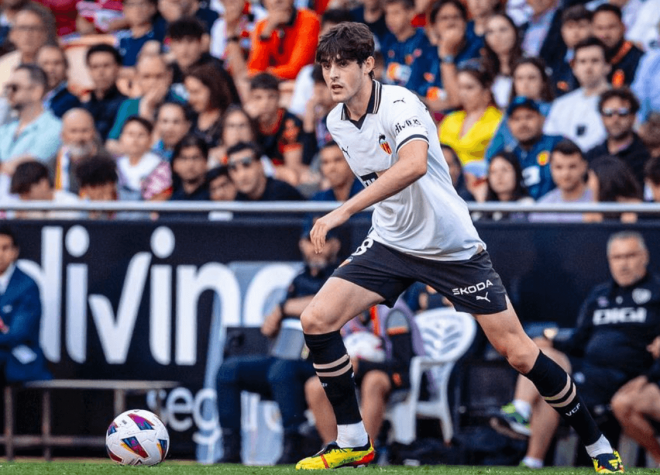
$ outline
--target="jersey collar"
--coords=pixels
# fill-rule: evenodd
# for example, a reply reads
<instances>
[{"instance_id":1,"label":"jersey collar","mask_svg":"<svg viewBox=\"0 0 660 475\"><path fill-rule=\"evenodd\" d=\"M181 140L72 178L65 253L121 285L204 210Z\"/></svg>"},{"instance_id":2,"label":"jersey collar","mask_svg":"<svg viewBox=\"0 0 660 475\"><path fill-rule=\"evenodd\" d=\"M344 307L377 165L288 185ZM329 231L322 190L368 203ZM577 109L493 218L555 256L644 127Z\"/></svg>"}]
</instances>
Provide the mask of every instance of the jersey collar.
<instances>
[{"instance_id":1,"label":"jersey collar","mask_svg":"<svg viewBox=\"0 0 660 475\"><path fill-rule=\"evenodd\" d=\"M373 85L370 98L368 104L366 114L356 121L351 120L348 113L345 103L342 108L341 120L347 120L354 124L360 130L367 114L374 114L378 113L381 101L381 94L382 86L380 82L376 80L372 80Z\"/></svg>"}]
</instances>

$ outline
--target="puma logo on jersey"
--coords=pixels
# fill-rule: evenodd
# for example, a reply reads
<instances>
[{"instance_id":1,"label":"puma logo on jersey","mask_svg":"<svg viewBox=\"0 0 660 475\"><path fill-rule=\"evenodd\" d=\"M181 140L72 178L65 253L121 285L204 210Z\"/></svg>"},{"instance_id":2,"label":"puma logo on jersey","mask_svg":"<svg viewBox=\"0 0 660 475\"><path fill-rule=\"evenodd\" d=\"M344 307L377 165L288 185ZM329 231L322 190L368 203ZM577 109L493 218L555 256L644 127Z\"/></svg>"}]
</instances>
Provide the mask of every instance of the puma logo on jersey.
<instances>
[{"instance_id":1,"label":"puma logo on jersey","mask_svg":"<svg viewBox=\"0 0 660 475\"><path fill-rule=\"evenodd\" d=\"M492 302L488 299L488 292L486 292L485 296L483 296L477 295L476 298L477 302L479 300L484 300L490 302L488 303Z\"/></svg>"},{"instance_id":2,"label":"puma logo on jersey","mask_svg":"<svg viewBox=\"0 0 660 475\"><path fill-rule=\"evenodd\" d=\"M350 158L350 155L348 151L348 145L346 148L342 147L340 147L342 151L346 156Z\"/></svg>"},{"instance_id":3,"label":"puma logo on jersey","mask_svg":"<svg viewBox=\"0 0 660 475\"><path fill-rule=\"evenodd\" d=\"M456 288L452 289L453 295L460 295L473 294L477 292L485 290L489 287L494 285L489 279L484 282L480 282L474 285L466 286L468 287ZM476 296L478 301L483 299L487 300L487 292L486 297Z\"/></svg>"}]
</instances>

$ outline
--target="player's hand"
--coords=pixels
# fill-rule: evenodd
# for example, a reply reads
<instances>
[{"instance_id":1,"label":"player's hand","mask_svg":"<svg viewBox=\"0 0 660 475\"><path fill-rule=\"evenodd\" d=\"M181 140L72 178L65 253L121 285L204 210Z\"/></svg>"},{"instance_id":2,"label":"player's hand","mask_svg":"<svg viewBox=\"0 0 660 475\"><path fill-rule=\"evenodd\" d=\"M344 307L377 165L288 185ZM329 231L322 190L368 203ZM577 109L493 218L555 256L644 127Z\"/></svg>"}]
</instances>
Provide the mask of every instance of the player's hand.
<instances>
[{"instance_id":1,"label":"player's hand","mask_svg":"<svg viewBox=\"0 0 660 475\"><path fill-rule=\"evenodd\" d=\"M310 239L314 247L314 250L317 254L321 252L325 244L327 233L331 230L345 223L351 216L340 207L334 210L328 214L316 220L310 234Z\"/></svg>"}]
</instances>

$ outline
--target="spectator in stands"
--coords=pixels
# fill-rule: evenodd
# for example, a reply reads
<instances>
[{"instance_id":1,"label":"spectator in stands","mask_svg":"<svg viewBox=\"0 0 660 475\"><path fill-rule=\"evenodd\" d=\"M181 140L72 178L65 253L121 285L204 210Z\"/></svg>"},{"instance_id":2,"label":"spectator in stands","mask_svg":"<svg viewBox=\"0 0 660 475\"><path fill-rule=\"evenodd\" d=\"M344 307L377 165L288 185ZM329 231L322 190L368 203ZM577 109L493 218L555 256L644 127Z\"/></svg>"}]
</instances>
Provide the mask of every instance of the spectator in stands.
<instances>
[{"instance_id":1,"label":"spectator in stands","mask_svg":"<svg viewBox=\"0 0 660 475\"><path fill-rule=\"evenodd\" d=\"M87 159L76 167L76 177L80 187L79 195L81 199L92 201L113 201L117 200L117 188L118 176L116 162L111 158L103 155L99 155ZM92 211L87 214L87 219L110 219L115 217L115 212L106 212Z\"/></svg>"},{"instance_id":2,"label":"spectator in stands","mask_svg":"<svg viewBox=\"0 0 660 475\"><path fill-rule=\"evenodd\" d=\"M385 19L389 33L383 39L381 47L385 62L385 74L384 81L388 84L393 84L405 87L419 94L426 94L426 89L422 87L424 83L417 79L422 77L427 67L429 58L436 54L423 29L412 25L412 21L416 15L414 0L384 0Z\"/></svg>"},{"instance_id":3,"label":"spectator in stands","mask_svg":"<svg viewBox=\"0 0 660 475\"><path fill-rule=\"evenodd\" d=\"M556 65L562 62L565 56L567 49L561 34L561 20L563 12L559 0L527 0L527 4L531 7L533 11L532 15L526 23L521 26L521 30L523 37L522 48L527 57L533 57L540 56L549 67L554 69Z\"/></svg>"},{"instance_id":4,"label":"spectator in stands","mask_svg":"<svg viewBox=\"0 0 660 475\"><path fill-rule=\"evenodd\" d=\"M647 348L655 359L654 364L646 373L628 382L616 392L611 401L612 411L621 425L623 432L637 442L654 459L656 466L660 466L660 443L657 439L657 423L660 419L660 336L656 338Z\"/></svg>"},{"instance_id":5,"label":"spectator in stands","mask_svg":"<svg viewBox=\"0 0 660 475\"><path fill-rule=\"evenodd\" d=\"M575 5L563 11L562 18L561 35L567 47L566 53L562 60L553 66L552 75L552 81L555 93L559 96L572 91L578 87L578 82L574 75L571 65L574 58L574 48L580 41L584 40L592 35L592 19L593 13L583 5Z\"/></svg>"},{"instance_id":6,"label":"spectator in stands","mask_svg":"<svg viewBox=\"0 0 660 475\"><path fill-rule=\"evenodd\" d=\"M293 187L287 183L271 177L266 176L260 159L261 153L258 144L240 142L227 150L229 175L238 192L236 197L236 201L292 201L303 200L302 195Z\"/></svg>"},{"instance_id":7,"label":"spectator in stands","mask_svg":"<svg viewBox=\"0 0 660 475\"><path fill-rule=\"evenodd\" d=\"M122 58L122 65L126 67L134 67L138 61L138 56L146 45L155 45L155 50L158 51L165 36L165 32L163 28L155 29L152 21L157 9L157 0L128 0L123 3L124 15L128 25L128 29L115 33L118 43L118 49Z\"/></svg>"},{"instance_id":8,"label":"spectator in stands","mask_svg":"<svg viewBox=\"0 0 660 475\"><path fill-rule=\"evenodd\" d=\"M171 163L173 175L173 181L174 185L172 194L169 199L172 201L208 201L210 198L208 184L206 180L207 167L208 147L204 139L194 134L191 134L184 137L175 147Z\"/></svg>"},{"instance_id":9,"label":"spectator in stands","mask_svg":"<svg viewBox=\"0 0 660 475\"><path fill-rule=\"evenodd\" d=\"M629 86L633 81L638 64L644 53L630 41L624 39L625 27L622 21L621 8L611 3L604 3L597 7L593 14L593 32L595 37L602 41L606 48L606 57L611 67L607 80L615 87Z\"/></svg>"},{"instance_id":10,"label":"spectator in stands","mask_svg":"<svg viewBox=\"0 0 660 475\"><path fill-rule=\"evenodd\" d=\"M509 105L511 89L513 85L513 68L522 57L521 43L517 28L512 19L503 13L499 13L490 17L486 22L485 39L485 46L482 51L484 67L488 70L490 75L495 78L492 88L493 95L495 102L500 109L504 110Z\"/></svg>"},{"instance_id":11,"label":"spectator in stands","mask_svg":"<svg viewBox=\"0 0 660 475\"><path fill-rule=\"evenodd\" d=\"M373 33L378 42L381 46L385 36L389 33L385 19L385 13L382 0L364 0L359 2L357 7L353 8L350 12L351 17L349 21L363 23L368 26Z\"/></svg>"},{"instance_id":12,"label":"spectator in stands","mask_svg":"<svg viewBox=\"0 0 660 475\"><path fill-rule=\"evenodd\" d=\"M221 4L223 11L212 27L211 32L210 54L224 61L226 66L234 74L236 66L241 70L247 68L247 59L251 49L251 38L257 22L265 18L266 12L260 3L255 3L245 0L222 0Z\"/></svg>"},{"instance_id":13,"label":"spectator in stands","mask_svg":"<svg viewBox=\"0 0 660 475\"><path fill-rule=\"evenodd\" d=\"M655 156L648 161L645 166L645 185L651 194L651 202L660 203L660 156Z\"/></svg>"},{"instance_id":14,"label":"spectator in stands","mask_svg":"<svg viewBox=\"0 0 660 475\"><path fill-rule=\"evenodd\" d=\"M216 147L220 143L221 137L221 117L231 103L231 98L229 90L221 75L214 66L207 64L191 68L185 77L184 83L188 94L188 103L197 115L192 128L193 132L204 138L210 148Z\"/></svg>"},{"instance_id":15,"label":"spectator in stands","mask_svg":"<svg viewBox=\"0 0 660 475\"><path fill-rule=\"evenodd\" d=\"M0 56L10 51L14 48L9 38L9 34L12 26L14 24L16 15L28 2L28 0L2 0L2 12L0 18Z\"/></svg>"},{"instance_id":16,"label":"spectator in stands","mask_svg":"<svg viewBox=\"0 0 660 475\"><path fill-rule=\"evenodd\" d=\"M311 64L314 60L320 25L316 14L308 9L296 9L293 0L265 0L265 4L268 14L266 18L258 22L253 34L252 49L248 63L250 73L267 72L286 81L295 79L301 68L307 64Z\"/></svg>"},{"instance_id":17,"label":"spectator in stands","mask_svg":"<svg viewBox=\"0 0 660 475\"><path fill-rule=\"evenodd\" d=\"M54 171L54 186L56 190L65 190L75 193L79 192L79 185L76 179L76 168L83 161L99 154L105 154L93 122L93 118L89 112L79 107L68 111L63 117L61 135L62 144L51 167Z\"/></svg>"},{"instance_id":18,"label":"spectator in stands","mask_svg":"<svg viewBox=\"0 0 660 475\"><path fill-rule=\"evenodd\" d=\"M48 82L48 89L44 97L44 107L52 112L56 117L61 118L69 109L80 107L82 102L68 89L67 73L68 69L68 61L62 49L57 46L46 45L39 49L36 59L36 63L46 73Z\"/></svg>"},{"instance_id":19,"label":"spectator in stands","mask_svg":"<svg viewBox=\"0 0 660 475\"><path fill-rule=\"evenodd\" d=\"M11 176L19 163L26 159L35 159L47 164L56 154L60 144L61 121L49 111L44 109L42 100L47 88L47 80L46 75L41 68L33 64L22 64L15 69L5 87L5 91L10 105L17 113L17 118L11 122L0 127L0 161L2 174Z\"/></svg>"},{"instance_id":20,"label":"spectator in stands","mask_svg":"<svg viewBox=\"0 0 660 475\"><path fill-rule=\"evenodd\" d=\"M334 140L326 143L320 148L319 155L319 164L321 173L328 188L317 192L311 199L313 201L346 201L364 188L359 179L355 177L346 160L338 144Z\"/></svg>"},{"instance_id":21,"label":"spectator in stands","mask_svg":"<svg viewBox=\"0 0 660 475\"><path fill-rule=\"evenodd\" d=\"M151 149L167 161L171 162L173 152L175 147L180 140L190 132L191 124L190 112L186 105L178 102L165 102L159 106L156 116L155 129L155 134L159 138Z\"/></svg>"},{"instance_id":22,"label":"spectator in stands","mask_svg":"<svg viewBox=\"0 0 660 475\"><path fill-rule=\"evenodd\" d=\"M582 41L575 46L575 55L573 69L575 75L580 85L580 88L559 98L553 103L544 126L544 133L554 135L562 135L574 141L583 151L588 150L602 142L606 137L606 132L598 110L599 95L609 88L607 76L611 68L606 59L606 48L600 40L592 37Z\"/></svg>"},{"instance_id":23,"label":"spectator in stands","mask_svg":"<svg viewBox=\"0 0 660 475\"><path fill-rule=\"evenodd\" d=\"M280 98L278 78L268 73L261 73L252 78L250 89L250 110L251 114L258 124L258 133L257 141L267 157L271 159L276 168L275 177L297 186L303 172L302 153L302 145L300 138L302 123L298 118L279 105Z\"/></svg>"},{"instance_id":24,"label":"spectator in stands","mask_svg":"<svg viewBox=\"0 0 660 475\"><path fill-rule=\"evenodd\" d=\"M29 1L15 14L13 25L9 35L10 42L17 47L15 51L3 55L0 59L0 88L4 88L12 73L18 65L35 63L37 53L43 45L56 43L55 26L55 21L51 12L43 6Z\"/></svg>"},{"instance_id":25,"label":"spectator in stands","mask_svg":"<svg viewBox=\"0 0 660 475\"><path fill-rule=\"evenodd\" d=\"M623 19L626 29L626 39L631 41L645 51L650 51L658 47L658 26L660 23L660 0L648 0L643 2L639 2L629 1L622 7ZM629 6L633 8L626 8Z\"/></svg>"},{"instance_id":26,"label":"spectator in stands","mask_svg":"<svg viewBox=\"0 0 660 475\"><path fill-rule=\"evenodd\" d=\"M643 198L642 189L628 166L615 156L602 156L590 162L587 185L591 190L596 202L641 203ZM619 219L618 214L587 213L584 221L599 222L605 219ZM636 222L638 216L634 213L625 212L620 214L620 220L627 223Z\"/></svg>"},{"instance_id":27,"label":"spectator in stands","mask_svg":"<svg viewBox=\"0 0 660 475\"><path fill-rule=\"evenodd\" d=\"M127 99L120 106L114 123L108 135L106 146L111 153L118 155L122 153L118 140L123 126L129 116L138 115L150 121L154 120L156 111L159 105L164 102L171 101L183 102L183 100L170 89L172 78L172 69L161 55L141 55L136 66L136 82L139 89L143 94L139 97Z\"/></svg>"},{"instance_id":28,"label":"spectator in stands","mask_svg":"<svg viewBox=\"0 0 660 475\"><path fill-rule=\"evenodd\" d=\"M207 171L206 179L208 186L211 201L234 201L236 198L237 191L235 186L229 176L229 171L227 165L219 165ZM226 221L233 219L233 213L228 211L213 211L209 213L209 220L214 221Z\"/></svg>"},{"instance_id":29,"label":"spectator in stands","mask_svg":"<svg viewBox=\"0 0 660 475\"><path fill-rule=\"evenodd\" d=\"M210 151L210 162L213 164L227 164L226 150L240 142L255 142L258 135L258 127L256 123L242 107L235 105L230 105L221 121L221 145ZM274 171L269 159L266 158L267 162L264 164L267 175L272 175Z\"/></svg>"},{"instance_id":30,"label":"spectator in stands","mask_svg":"<svg viewBox=\"0 0 660 475\"><path fill-rule=\"evenodd\" d=\"M530 196L524 184L523 177L523 171L519 160L517 156L510 152L502 151L494 156L489 163L487 177L485 184L485 195L482 200L478 192L475 191L475 197L477 201L496 202L517 202L525 204L533 203L534 201ZM486 219L497 221L505 219L514 220L525 220L526 216L521 213L503 213L498 211L493 213L472 213L473 220Z\"/></svg>"},{"instance_id":31,"label":"spectator in stands","mask_svg":"<svg viewBox=\"0 0 660 475\"><path fill-rule=\"evenodd\" d=\"M639 103L630 90L625 88L606 90L601 96L598 106L601 117L607 133L607 139L601 144L590 150L586 155L587 160L591 161L601 156L609 155L616 156L629 166L640 186L644 183L644 165L650 157L649 152L643 142L633 130L635 115L639 109Z\"/></svg>"},{"instance_id":32,"label":"spectator in stands","mask_svg":"<svg viewBox=\"0 0 660 475\"><path fill-rule=\"evenodd\" d=\"M486 36L488 20L495 14L503 13L503 3L499 0L467 0L466 3L469 16L471 19L468 24L468 30L474 32L475 36L482 38Z\"/></svg>"},{"instance_id":33,"label":"spectator in stands","mask_svg":"<svg viewBox=\"0 0 660 475\"><path fill-rule=\"evenodd\" d=\"M440 125L439 137L441 142L451 146L456 152L466 172L478 176L485 175L484 159L486 150L502 118L502 113L493 105L491 89L492 79L483 68L465 67L458 70L458 78L459 94L462 110L447 115Z\"/></svg>"},{"instance_id":34,"label":"spectator in stands","mask_svg":"<svg viewBox=\"0 0 660 475\"><path fill-rule=\"evenodd\" d=\"M167 30L167 25L186 17L195 17L203 26L207 36L210 32L214 23L219 17L218 12L212 9L208 6L208 2L197 0L158 0L158 10L160 15L156 20L156 27ZM208 46L208 37L205 40Z\"/></svg>"},{"instance_id":35,"label":"spectator in stands","mask_svg":"<svg viewBox=\"0 0 660 475\"><path fill-rule=\"evenodd\" d=\"M314 82L313 92L307 103L302 125L301 141L303 145L303 154L302 161L304 165L309 166L316 155L325 144L332 141L332 137L329 132L326 125L327 115L336 105L333 100L328 87L323 77L323 72L320 65L315 65L312 75ZM302 179L303 182L308 180Z\"/></svg>"},{"instance_id":36,"label":"spectator in stands","mask_svg":"<svg viewBox=\"0 0 660 475\"><path fill-rule=\"evenodd\" d=\"M35 380L51 379L52 375L47 370L45 358L39 344L42 313L42 306L39 287L34 280L15 265L19 254L19 245L11 228L5 224L0 227L0 302L3 312L0 322L3 329L0 335L0 348L2 372L2 378L5 384Z\"/></svg>"},{"instance_id":37,"label":"spectator in stands","mask_svg":"<svg viewBox=\"0 0 660 475\"><path fill-rule=\"evenodd\" d=\"M172 190L172 181L170 165L157 155L150 151L151 141L151 136L153 129L152 123L140 116L132 116L127 119L123 127L120 139L121 145L126 154L117 159L117 165L119 178L118 189L120 200L145 200L158 201L167 199L170 195Z\"/></svg>"},{"instance_id":38,"label":"spectator in stands","mask_svg":"<svg viewBox=\"0 0 660 475\"><path fill-rule=\"evenodd\" d=\"M75 204L80 201L76 195L64 190L55 190L50 179L48 168L44 164L34 160L27 160L17 166L11 180L10 192L18 196L21 201L51 201L58 204ZM52 211L28 210L15 212L15 217L21 219L81 219L82 213L75 211ZM8 217L12 216L8 212Z\"/></svg>"},{"instance_id":39,"label":"spectator in stands","mask_svg":"<svg viewBox=\"0 0 660 475\"><path fill-rule=\"evenodd\" d=\"M656 157L660 156L660 113L651 113L646 121L641 126L639 130L639 134L652 157Z\"/></svg>"},{"instance_id":40,"label":"spectator in stands","mask_svg":"<svg viewBox=\"0 0 660 475\"><path fill-rule=\"evenodd\" d=\"M206 51L207 45L205 39L208 35L200 21L192 17L184 17L168 25L169 48L174 58L173 71L173 85L183 97L186 93L182 84L186 75L198 67L208 65L213 66L217 71L215 80L224 83L231 97L231 102L240 103L240 98L233 79L229 73L225 70L223 62L212 56Z\"/></svg>"},{"instance_id":41,"label":"spectator in stands","mask_svg":"<svg viewBox=\"0 0 660 475\"><path fill-rule=\"evenodd\" d=\"M575 331L569 339L562 341L541 337L534 339L545 354L575 376L565 392L574 391L573 383L578 387L583 400L590 407L608 404L615 392L628 381L644 372L652 362L646 348L660 332L660 312L658 308L657 290L660 285L658 278L647 272L649 255L641 234L625 231L610 236L607 246L607 256L610 270L613 280L595 287L582 306ZM513 401L502 408L499 414L491 419L491 423L498 431L516 438L529 439L527 453L521 464L533 468L542 468L545 456L559 423L559 415L550 404L556 405L562 402L545 401L527 378L519 376ZM629 312L646 315L642 318L626 318ZM612 352L612 341L616 341L619 351ZM639 299L640 294L650 298Z\"/></svg>"},{"instance_id":42,"label":"spectator in stands","mask_svg":"<svg viewBox=\"0 0 660 475\"><path fill-rule=\"evenodd\" d=\"M588 168L588 164L579 147L566 138L555 145L550 155L550 169L556 188L539 199L537 203L546 204L555 204L586 203L594 201L592 191L586 184L585 180ZM540 222L580 222L584 219L582 213L532 213L529 217L529 221Z\"/></svg>"},{"instance_id":43,"label":"spectator in stands","mask_svg":"<svg viewBox=\"0 0 660 475\"><path fill-rule=\"evenodd\" d=\"M653 112L660 113L660 83L657 79L660 75L660 49L652 49L645 53L639 63L635 78L631 85L631 89L640 102L640 110L637 118L640 123L644 123Z\"/></svg>"},{"instance_id":44,"label":"spectator in stands","mask_svg":"<svg viewBox=\"0 0 660 475\"><path fill-rule=\"evenodd\" d=\"M509 103L512 103L516 97L525 97L536 102L542 115L546 117L552 104L553 96L551 84L543 62L540 58L522 58L514 65L513 72L513 81ZM511 150L518 145L517 140L512 135L508 125L509 116L505 114L495 135L491 141L486 153L487 157L492 156L496 150L507 149Z\"/></svg>"},{"instance_id":45,"label":"spectator in stands","mask_svg":"<svg viewBox=\"0 0 660 475\"><path fill-rule=\"evenodd\" d=\"M443 155L448 165L450 175L452 180L452 184L461 198L466 201L474 201L474 197L468 187L461 163L456 153L449 145L441 144Z\"/></svg>"},{"instance_id":46,"label":"spectator in stands","mask_svg":"<svg viewBox=\"0 0 660 475\"><path fill-rule=\"evenodd\" d=\"M437 54L428 56L426 69L422 78L426 82L427 90L415 85L414 89L418 91L425 98L425 102L432 111L443 111L461 106L457 74L457 70L466 62L480 57L480 51L483 46L483 40L467 30L467 11L463 3L457 0L440 0L433 4L429 19L431 23L428 31L431 43L437 45Z\"/></svg>"},{"instance_id":47,"label":"spectator in stands","mask_svg":"<svg viewBox=\"0 0 660 475\"><path fill-rule=\"evenodd\" d=\"M295 338L287 341L288 332L282 330L282 320L299 320L301 313L334 270L341 242L331 234L321 253L315 253L308 235L300 239L299 244L305 265L304 269L290 283L286 296L264 320L260 331L267 337L281 337L280 341L275 341L271 354L230 357L223 362L218 371L216 382L219 418L222 429L223 456L218 463L241 463L241 391L255 392L266 397L271 397L277 402L282 416L283 436L282 454L276 464L294 464L301 455L303 438L300 433L300 427L305 421L304 413L306 408L304 386L307 380L315 376L311 360L301 355L304 345L302 341L298 346Z\"/></svg>"},{"instance_id":48,"label":"spectator in stands","mask_svg":"<svg viewBox=\"0 0 660 475\"><path fill-rule=\"evenodd\" d=\"M48 8L53 14L55 19L57 36L60 37L76 32L76 20L78 12L76 6L79 0L38 0L38 2Z\"/></svg>"},{"instance_id":49,"label":"spectator in stands","mask_svg":"<svg viewBox=\"0 0 660 475\"><path fill-rule=\"evenodd\" d=\"M105 44L97 44L89 48L86 55L86 62L90 77L94 85L88 101L83 103L83 107L91 113L98 131L102 140L105 141L115 121L120 106L127 97L119 91L116 85L122 60L118 51L112 46Z\"/></svg>"}]
</instances>

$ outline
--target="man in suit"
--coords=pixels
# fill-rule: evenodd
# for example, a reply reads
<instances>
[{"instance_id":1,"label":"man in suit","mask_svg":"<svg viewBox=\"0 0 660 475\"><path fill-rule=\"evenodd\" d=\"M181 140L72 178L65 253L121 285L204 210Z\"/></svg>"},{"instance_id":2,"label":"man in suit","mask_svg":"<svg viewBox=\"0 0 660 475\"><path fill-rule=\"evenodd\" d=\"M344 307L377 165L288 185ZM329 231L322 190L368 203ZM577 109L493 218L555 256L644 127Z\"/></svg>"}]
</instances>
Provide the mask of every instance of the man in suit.
<instances>
[{"instance_id":1,"label":"man in suit","mask_svg":"<svg viewBox=\"0 0 660 475\"><path fill-rule=\"evenodd\" d=\"M2 370L0 376L6 383L45 379L50 379L51 375L46 368L43 353L39 345L40 324L42 311L39 289L35 281L15 265L19 253L19 249L13 231L6 225L1 225L0 230L0 366Z\"/></svg>"}]
</instances>

